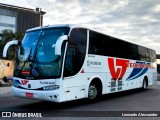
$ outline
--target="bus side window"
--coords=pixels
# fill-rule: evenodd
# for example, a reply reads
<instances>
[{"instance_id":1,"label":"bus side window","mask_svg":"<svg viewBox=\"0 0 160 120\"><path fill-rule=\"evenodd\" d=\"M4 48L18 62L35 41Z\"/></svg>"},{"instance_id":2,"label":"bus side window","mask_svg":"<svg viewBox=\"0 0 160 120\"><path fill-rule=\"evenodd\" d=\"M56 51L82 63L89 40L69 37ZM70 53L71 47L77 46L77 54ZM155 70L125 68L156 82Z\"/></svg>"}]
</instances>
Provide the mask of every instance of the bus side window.
<instances>
[{"instance_id":1,"label":"bus side window","mask_svg":"<svg viewBox=\"0 0 160 120\"><path fill-rule=\"evenodd\" d=\"M74 75L76 71L77 59L77 49L78 48L69 46L67 50L65 62L64 69L64 77L66 77Z\"/></svg>"}]
</instances>

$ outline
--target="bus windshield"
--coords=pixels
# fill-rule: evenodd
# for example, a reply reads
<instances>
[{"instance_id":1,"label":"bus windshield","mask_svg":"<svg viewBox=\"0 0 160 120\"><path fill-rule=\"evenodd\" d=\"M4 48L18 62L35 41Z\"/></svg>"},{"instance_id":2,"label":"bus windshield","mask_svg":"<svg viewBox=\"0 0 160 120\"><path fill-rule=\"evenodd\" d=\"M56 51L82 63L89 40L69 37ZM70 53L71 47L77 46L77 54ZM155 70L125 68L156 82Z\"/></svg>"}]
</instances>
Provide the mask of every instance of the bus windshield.
<instances>
[{"instance_id":1,"label":"bus windshield","mask_svg":"<svg viewBox=\"0 0 160 120\"><path fill-rule=\"evenodd\" d=\"M61 73L61 69L62 63L63 54L65 46L66 45L62 44L62 52L61 56L59 56L55 55L55 46L56 42L60 36L64 35L68 35L69 31L69 28L67 27L56 27L58 28L40 29L42 30L31 31L26 33L23 40L21 45L19 48L17 57L15 65L14 76L17 77L29 79L33 79L37 78L41 79L48 78L56 78L60 77Z\"/></svg>"}]
</instances>

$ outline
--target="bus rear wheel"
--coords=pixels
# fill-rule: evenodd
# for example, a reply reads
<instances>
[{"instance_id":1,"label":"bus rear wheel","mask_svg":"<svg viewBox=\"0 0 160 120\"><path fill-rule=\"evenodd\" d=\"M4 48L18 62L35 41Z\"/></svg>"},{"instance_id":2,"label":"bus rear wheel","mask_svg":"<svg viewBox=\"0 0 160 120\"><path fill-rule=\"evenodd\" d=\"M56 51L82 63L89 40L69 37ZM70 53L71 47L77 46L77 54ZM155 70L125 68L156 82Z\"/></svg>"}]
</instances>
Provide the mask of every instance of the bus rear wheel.
<instances>
[{"instance_id":1,"label":"bus rear wheel","mask_svg":"<svg viewBox=\"0 0 160 120\"><path fill-rule=\"evenodd\" d=\"M96 85L92 84L90 84L88 91L88 99L93 100L97 98L98 94L98 90Z\"/></svg>"},{"instance_id":2,"label":"bus rear wheel","mask_svg":"<svg viewBox=\"0 0 160 120\"><path fill-rule=\"evenodd\" d=\"M147 80L145 78L143 81L142 89L145 90L147 89Z\"/></svg>"}]
</instances>

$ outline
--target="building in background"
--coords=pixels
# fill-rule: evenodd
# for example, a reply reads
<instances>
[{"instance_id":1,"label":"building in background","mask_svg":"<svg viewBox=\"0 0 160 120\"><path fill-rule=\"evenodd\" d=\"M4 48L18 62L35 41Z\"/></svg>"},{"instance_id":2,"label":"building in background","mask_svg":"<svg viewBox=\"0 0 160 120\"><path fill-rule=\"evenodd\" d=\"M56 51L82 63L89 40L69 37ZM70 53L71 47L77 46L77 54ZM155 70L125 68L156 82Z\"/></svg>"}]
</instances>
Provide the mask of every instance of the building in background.
<instances>
[{"instance_id":1,"label":"building in background","mask_svg":"<svg viewBox=\"0 0 160 120\"><path fill-rule=\"evenodd\" d=\"M43 24L43 15L47 12L41 11L41 8L32 9L28 8L21 7L10 5L0 3L0 32L5 29L10 29L14 31L14 32L18 32L25 33L27 29L34 28L32 27L42 26Z\"/></svg>"}]
</instances>

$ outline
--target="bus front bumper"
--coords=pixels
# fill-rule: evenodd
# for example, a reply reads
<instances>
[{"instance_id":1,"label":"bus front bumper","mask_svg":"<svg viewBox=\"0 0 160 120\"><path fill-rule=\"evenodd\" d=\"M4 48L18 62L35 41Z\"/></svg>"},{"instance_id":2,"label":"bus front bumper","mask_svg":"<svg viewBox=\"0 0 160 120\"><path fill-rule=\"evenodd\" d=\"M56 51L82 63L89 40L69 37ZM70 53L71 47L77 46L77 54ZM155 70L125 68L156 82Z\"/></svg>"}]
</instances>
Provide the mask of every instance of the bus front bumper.
<instances>
[{"instance_id":1,"label":"bus front bumper","mask_svg":"<svg viewBox=\"0 0 160 120\"><path fill-rule=\"evenodd\" d=\"M60 90L43 91L33 90L29 90L17 88L13 86L12 87L12 94L15 96L19 97L23 97L32 99L36 99L48 101L56 102L60 103L58 102L62 102L60 98L60 97L59 93L60 95Z\"/></svg>"}]
</instances>

